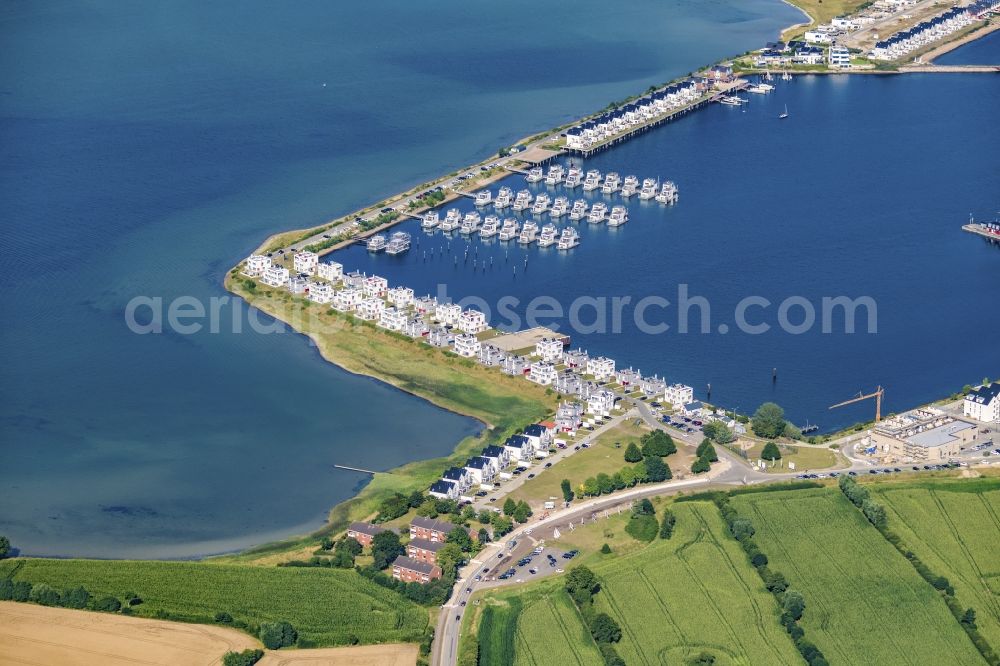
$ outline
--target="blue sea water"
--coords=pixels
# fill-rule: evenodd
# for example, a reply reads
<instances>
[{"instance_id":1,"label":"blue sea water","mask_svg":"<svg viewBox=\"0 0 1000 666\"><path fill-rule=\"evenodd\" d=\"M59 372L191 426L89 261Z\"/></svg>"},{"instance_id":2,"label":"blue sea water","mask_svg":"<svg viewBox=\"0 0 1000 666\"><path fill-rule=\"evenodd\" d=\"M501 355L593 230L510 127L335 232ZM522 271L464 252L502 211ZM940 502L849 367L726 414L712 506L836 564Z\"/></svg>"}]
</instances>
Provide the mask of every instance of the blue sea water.
<instances>
[{"instance_id":1,"label":"blue sea water","mask_svg":"<svg viewBox=\"0 0 1000 666\"><path fill-rule=\"evenodd\" d=\"M360 3L131 3L94 1L0 4L0 196L0 243L6 271L0 301L8 320L0 331L0 529L26 554L116 557L186 557L235 549L320 526L328 508L353 493L364 478L330 468L335 462L378 469L447 452L478 425L378 383L324 364L306 339L294 334L212 333L134 335L123 316L132 298L226 298L220 285L225 271L275 230L307 227L474 160L524 135L545 129L731 53L757 46L801 18L799 12L775 0L691 2L513 2L483 6L457 1ZM222 305L224 322L240 306Z\"/></svg>"},{"instance_id":2,"label":"blue sea water","mask_svg":"<svg viewBox=\"0 0 1000 666\"><path fill-rule=\"evenodd\" d=\"M894 76L798 77L738 109L716 104L578 163L584 169L675 180L681 199L673 208L632 198L629 223L616 229L561 218L557 225L577 227L582 244L572 251L421 233L417 222L405 224L420 242L406 256L371 255L359 244L333 254L346 268L378 273L422 293L442 293L490 308L493 321L553 325L572 335L574 346L695 387L697 396L746 413L767 399L781 404L793 422L829 430L873 417L871 401L829 412L829 406L881 385L886 389L884 412L898 411L939 398L985 376L1000 377L1000 248L960 230L970 213L991 219L999 205L1000 137L992 125L1000 98L1000 81L992 74L924 74ZM842 309L823 317L823 298L870 298L875 309L858 308L853 334L849 332ZM737 307L746 298L764 298L771 305L746 309L746 323L771 327L766 333L748 333L738 326ZM708 303L709 327L701 329L701 307L688 308L688 333L682 332L681 290ZM620 205L620 197L534 185L535 191ZM641 321L671 328L650 332L639 325L633 306L648 296L671 302L650 304ZM594 306L581 305L578 328L569 315L578 299L603 299L603 317ZM615 331L613 298L632 298L622 310L620 331ZM526 318L531 303L550 313L557 303L562 314ZM511 176L503 182L516 191L527 186L522 176ZM780 304L788 301L790 327L781 327ZM801 328L811 307L816 323ZM468 198L457 206L464 212L474 207ZM532 299L549 296L549 305Z\"/></svg>"},{"instance_id":3,"label":"blue sea water","mask_svg":"<svg viewBox=\"0 0 1000 666\"><path fill-rule=\"evenodd\" d=\"M1000 64L1000 31L993 31L989 35L964 45L954 50L944 54L934 60L935 64L942 65L995 65Z\"/></svg>"}]
</instances>

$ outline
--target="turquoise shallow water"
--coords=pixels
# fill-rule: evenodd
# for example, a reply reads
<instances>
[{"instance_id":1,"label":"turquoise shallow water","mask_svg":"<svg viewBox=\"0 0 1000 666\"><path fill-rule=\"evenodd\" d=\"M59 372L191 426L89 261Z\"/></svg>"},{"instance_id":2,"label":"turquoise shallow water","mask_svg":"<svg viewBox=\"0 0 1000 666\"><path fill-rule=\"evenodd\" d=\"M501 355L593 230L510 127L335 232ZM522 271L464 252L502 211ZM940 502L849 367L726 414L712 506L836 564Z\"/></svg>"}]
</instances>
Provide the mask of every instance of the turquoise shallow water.
<instances>
[{"instance_id":1,"label":"turquoise shallow water","mask_svg":"<svg viewBox=\"0 0 1000 666\"><path fill-rule=\"evenodd\" d=\"M240 333L135 335L126 328L123 313L133 297L226 297L220 286L224 271L275 230L309 226L476 159L523 135L544 129L730 53L758 46L801 15L779 1L510 3L480 7L453 0L426 5L393 1L377 5L306 2L291 7L272 3L6 3L0 9L0 197L4 202L0 240L6 271L0 299L8 320L0 331L3 365L0 374L0 530L28 554L153 557L185 557L234 549L319 526L328 507L351 495L362 478L329 467L340 462L379 469L446 452L478 425L367 379L354 377L324 363L301 336Z\"/></svg>"}]
</instances>

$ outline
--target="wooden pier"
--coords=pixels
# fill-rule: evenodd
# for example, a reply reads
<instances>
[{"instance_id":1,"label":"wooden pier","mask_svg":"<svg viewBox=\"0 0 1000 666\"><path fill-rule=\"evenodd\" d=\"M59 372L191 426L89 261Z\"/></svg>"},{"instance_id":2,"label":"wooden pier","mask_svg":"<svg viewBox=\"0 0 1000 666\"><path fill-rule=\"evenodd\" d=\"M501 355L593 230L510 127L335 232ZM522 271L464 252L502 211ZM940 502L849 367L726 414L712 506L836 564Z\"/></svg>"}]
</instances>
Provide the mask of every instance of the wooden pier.
<instances>
[{"instance_id":1,"label":"wooden pier","mask_svg":"<svg viewBox=\"0 0 1000 666\"><path fill-rule=\"evenodd\" d=\"M334 468L362 473L369 474L374 476L377 472L370 470L349 466L337 464L332 465Z\"/></svg>"},{"instance_id":2,"label":"wooden pier","mask_svg":"<svg viewBox=\"0 0 1000 666\"><path fill-rule=\"evenodd\" d=\"M624 133L611 138L600 144L584 149L566 148L566 153L586 158L627 141L634 137L647 131L673 121L719 100L726 96L743 90L749 86L748 82L742 79L736 81L732 85L690 105L653 119Z\"/></svg>"}]
</instances>

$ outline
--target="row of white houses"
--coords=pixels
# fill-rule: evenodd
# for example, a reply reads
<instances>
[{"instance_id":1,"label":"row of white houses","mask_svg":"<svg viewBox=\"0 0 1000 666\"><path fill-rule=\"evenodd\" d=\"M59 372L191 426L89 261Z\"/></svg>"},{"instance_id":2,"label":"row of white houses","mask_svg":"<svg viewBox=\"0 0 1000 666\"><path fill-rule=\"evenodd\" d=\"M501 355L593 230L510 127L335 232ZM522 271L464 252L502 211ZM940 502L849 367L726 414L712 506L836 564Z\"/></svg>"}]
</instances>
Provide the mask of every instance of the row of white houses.
<instances>
[{"instance_id":1,"label":"row of white houses","mask_svg":"<svg viewBox=\"0 0 1000 666\"><path fill-rule=\"evenodd\" d=\"M907 30L898 32L886 39L876 43L870 54L874 60L896 60L962 29L970 25L984 16L1000 9L1000 0L981 0L966 7L954 7Z\"/></svg>"},{"instance_id":2,"label":"row of white houses","mask_svg":"<svg viewBox=\"0 0 1000 666\"><path fill-rule=\"evenodd\" d=\"M611 137L644 124L672 111L697 100L708 87L692 78L642 97L620 108L566 130L567 147L571 149L587 149Z\"/></svg>"}]
</instances>

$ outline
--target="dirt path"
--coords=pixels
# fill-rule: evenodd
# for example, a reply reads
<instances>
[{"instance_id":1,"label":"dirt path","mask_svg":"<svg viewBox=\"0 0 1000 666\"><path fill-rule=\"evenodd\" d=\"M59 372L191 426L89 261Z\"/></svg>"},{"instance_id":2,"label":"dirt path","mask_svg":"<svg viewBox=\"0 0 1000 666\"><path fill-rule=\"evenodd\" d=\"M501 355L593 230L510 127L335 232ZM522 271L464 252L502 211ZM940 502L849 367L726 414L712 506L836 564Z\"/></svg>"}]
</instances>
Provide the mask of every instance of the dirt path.
<instances>
[{"instance_id":1,"label":"dirt path","mask_svg":"<svg viewBox=\"0 0 1000 666\"><path fill-rule=\"evenodd\" d=\"M57 664L61 666L118 666L142 664L178 666L208 666L220 664L225 651L261 647L256 640L234 629L129 617L114 614L46 607L26 603L0 602L0 666L45 666Z\"/></svg>"},{"instance_id":2,"label":"dirt path","mask_svg":"<svg viewBox=\"0 0 1000 666\"><path fill-rule=\"evenodd\" d=\"M269 653L259 662L257 666L415 666L417 657L417 646L412 644L387 644L380 645L283 651Z\"/></svg>"}]
</instances>

